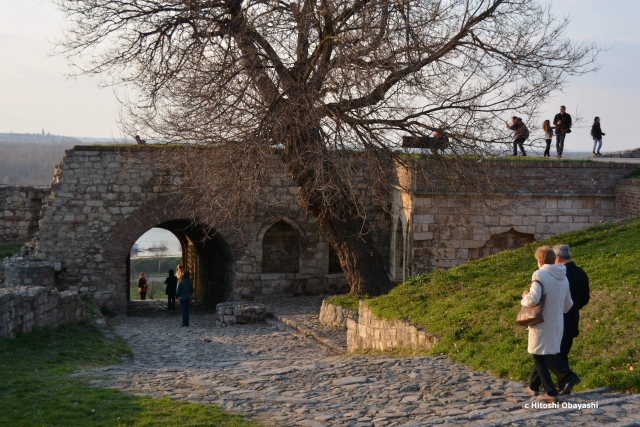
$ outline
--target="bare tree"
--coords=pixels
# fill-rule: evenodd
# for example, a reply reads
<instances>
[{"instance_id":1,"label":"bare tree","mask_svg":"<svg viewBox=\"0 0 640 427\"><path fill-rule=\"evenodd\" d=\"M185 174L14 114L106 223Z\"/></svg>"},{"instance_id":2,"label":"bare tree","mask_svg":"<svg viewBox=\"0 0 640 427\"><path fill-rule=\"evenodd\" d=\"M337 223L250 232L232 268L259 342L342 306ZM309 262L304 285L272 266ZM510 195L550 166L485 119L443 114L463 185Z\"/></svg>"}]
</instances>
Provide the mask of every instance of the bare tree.
<instances>
[{"instance_id":1,"label":"bare tree","mask_svg":"<svg viewBox=\"0 0 640 427\"><path fill-rule=\"evenodd\" d=\"M164 256L169 249L167 241L163 241L159 242L154 242L154 246L147 248L147 251L153 253L158 259L158 273L161 273L162 263Z\"/></svg>"},{"instance_id":2,"label":"bare tree","mask_svg":"<svg viewBox=\"0 0 640 427\"><path fill-rule=\"evenodd\" d=\"M371 237L371 225L363 208L357 175L365 171L370 191L384 199L395 165L414 167L412 156L403 156L398 146L402 136L427 137L434 131L446 135L451 158L436 155L437 166L422 171L435 177L452 176L478 190L484 185L451 161L464 154L484 155L507 141L503 122L515 112L528 119L551 92L565 87L567 77L592 70L597 48L573 43L562 36L568 19L554 19L549 6L536 0L111 0L55 0L71 22L59 46L83 74L111 76L109 82L131 85L137 100L124 100L127 109L123 123L127 134L145 133L147 139L215 146L214 150L201 148L163 152L168 164L182 172L185 194L193 194L191 202L210 223L232 222L243 209L252 209L264 201L264 184L274 169L274 155L299 188L299 204L315 217L335 250L354 294L379 294L390 290L390 282Z\"/></svg>"}]
</instances>

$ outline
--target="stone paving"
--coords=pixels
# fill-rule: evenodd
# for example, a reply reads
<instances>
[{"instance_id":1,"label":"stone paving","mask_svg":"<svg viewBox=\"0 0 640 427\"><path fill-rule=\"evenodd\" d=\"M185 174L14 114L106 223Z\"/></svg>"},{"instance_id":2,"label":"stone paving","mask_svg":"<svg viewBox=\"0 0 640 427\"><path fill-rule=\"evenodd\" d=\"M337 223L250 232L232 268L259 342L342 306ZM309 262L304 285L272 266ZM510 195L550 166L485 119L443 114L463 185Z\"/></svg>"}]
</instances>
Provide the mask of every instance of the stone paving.
<instances>
[{"instance_id":1,"label":"stone paving","mask_svg":"<svg viewBox=\"0 0 640 427\"><path fill-rule=\"evenodd\" d=\"M129 393L183 400L203 404L215 404L230 412L243 414L264 425L317 427L326 426L483 426L640 426L640 395L616 393L601 389L573 394L560 401L575 404L598 404L597 408L531 408L532 398L522 393L523 384L489 376L449 362L445 357L410 357L340 356L339 340L335 336L342 334L346 337L346 330L334 329L332 339L337 339L337 349L323 344L310 335L301 333L276 320L254 324L216 327L213 312L195 310L189 328L181 328L179 310L174 313L161 312L161 302L146 302L154 314L143 317L116 317L109 321L114 331L125 339L134 352L134 357L119 365L105 367L78 374L88 376L93 386L117 388ZM319 310L319 297L301 297L265 302L269 311L277 318L307 322L301 329L313 327L310 317ZM137 306L137 315L145 310Z\"/></svg>"}]
</instances>

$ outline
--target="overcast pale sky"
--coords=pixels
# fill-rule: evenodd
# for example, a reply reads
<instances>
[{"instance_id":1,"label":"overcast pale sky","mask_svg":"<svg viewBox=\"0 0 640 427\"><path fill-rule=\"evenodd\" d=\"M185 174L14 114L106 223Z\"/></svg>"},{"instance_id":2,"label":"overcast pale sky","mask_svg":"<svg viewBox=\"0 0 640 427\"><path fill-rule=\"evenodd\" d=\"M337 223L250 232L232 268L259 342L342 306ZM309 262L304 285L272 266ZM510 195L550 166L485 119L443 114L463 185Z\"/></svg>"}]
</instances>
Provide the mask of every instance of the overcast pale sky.
<instances>
[{"instance_id":1,"label":"overcast pale sky","mask_svg":"<svg viewBox=\"0 0 640 427\"><path fill-rule=\"evenodd\" d=\"M113 90L98 88L96 81L85 77L69 79L64 75L68 68L63 58L49 56L53 47L49 41L59 36L63 22L62 15L49 0L0 0L0 132L36 133L43 129L54 134L70 136L101 137L121 137L116 121L118 105ZM597 43L611 49L601 54L600 61L603 66L599 72L573 79L564 93L557 93L548 103L542 118L552 119L561 104L566 105L569 113L577 113L585 119L580 128L567 136L566 148L576 151L590 151L593 145L588 132L594 116L600 116L605 134L603 151L609 151L640 147L640 139L636 137L635 125L640 119L640 24L640 0L554 0L554 9L558 15L569 15L574 19L567 30L567 35L574 39ZM529 124L530 129L538 128L538 124Z\"/></svg>"}]
</instances>

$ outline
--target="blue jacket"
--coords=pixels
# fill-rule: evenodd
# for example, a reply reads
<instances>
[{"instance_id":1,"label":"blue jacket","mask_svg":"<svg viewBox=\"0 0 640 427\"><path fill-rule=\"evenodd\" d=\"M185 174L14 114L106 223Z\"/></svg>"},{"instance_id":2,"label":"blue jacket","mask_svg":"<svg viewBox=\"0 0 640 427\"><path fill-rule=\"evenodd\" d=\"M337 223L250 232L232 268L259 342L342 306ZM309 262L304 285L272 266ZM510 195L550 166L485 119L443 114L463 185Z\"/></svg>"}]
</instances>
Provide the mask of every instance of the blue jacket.
<instances>
[{"instance_id":1,"label":"blue jacket","mask_svg":"<svg viewBox=\"0 0 640 427\"><path fill-rule=\"evenodd\" d=\"M176 292L176 296L178 296L179 300L188 301L191 299L191 295L194 293L194 289L192 283L190 279L182 279L179 283Z\"/></svg>"}]
</instances>

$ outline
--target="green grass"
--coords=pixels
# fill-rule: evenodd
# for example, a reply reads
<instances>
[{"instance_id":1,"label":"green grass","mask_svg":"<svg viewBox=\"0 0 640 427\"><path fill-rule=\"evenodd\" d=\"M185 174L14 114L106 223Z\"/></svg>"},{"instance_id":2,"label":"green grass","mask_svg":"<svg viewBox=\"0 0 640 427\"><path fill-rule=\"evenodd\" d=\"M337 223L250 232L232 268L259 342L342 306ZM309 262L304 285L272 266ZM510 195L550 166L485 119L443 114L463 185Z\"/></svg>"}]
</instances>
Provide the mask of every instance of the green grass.
<instances>
[{"instance_id":1,"label":"green grass","mask_svg":"<svg viewBox=\"0 0 640 427\"><path fill-rule=\"evenodd\" d=\"M7 245L0 245L0 261L1 261L6 257L10 257L17 254L22 246L22 244L9 244Z\"/></svg>"},{"instance_id":2,"label":"green grass","mask_svg":"<svg viewBox=\"0 0 640 427\"><path fill-rule=\"evenodd\" d=\"M640 178L640 167L637 169L636 169L632 172L624 177L626 179L636 179Z\"/></svg>"},{"instance_id":3,"label":"green grass","mask_svg":"<svg viewBox=\"0 0 640 427\"><path fill-rule=\"evenodd\" d=\"M563 243L571 245L574 261L588 273L590 279L591 301L581 312L580 335L574 342L570 355L570 365L583 379L578 390L603 386L625 391L640 392L640 334L637 329L640 322L640 272L638 261L640 254L640 218L625 223L609 224L552 238L548 240L531 244L515 251L508 251L446 271L438 271L412 278L385 295L366 301L375 315L388 319L400 319L422 327L440 338L430 354L447 354L453 361L465 364L477 370L489 370L496 375L517 380L525 380L532 365L527 349L527 330L514 322L520 307L521 293L529 287L531 275L538 267L533 255L535 248L543 244L552 245Z\"/></svg>"},{"instance_id":4,"label":"green grass","mask_svg":"<svg viewBox=\"0 0 640 427\"><path fill-rule=\"evenodd\" d=\"M119 363L118 355L130 353L123 341L108 339L94 327L88 325L62 326L56 330L42 330L29 333L13 339L0 339L0 425L5 426L152 426L156 427L193 426L251 427L258 425L245 420L239 416L226 414L215 406L208 406L170 400L132 396L116 390L90 387L81 378L68 376L76 370L110 364Z\"/></svg>"},{"instance_id":5,"label":"green grass","mask_svg":"<svg viewBox=\"0 0 640 427\"><path fill-rule=\"evenodd\" d=\"M164 282L154 281L149 283L149 286L146 297L147 300L151 299L158 300L166 300L167 297L165 293L166 285ZM131 282L130 289L130 300L140 300L140 295L138 291L137 285L137 281L135 282ZM153 295L150 293L153 292Z\"/></svg>"},{"instance_id":6,"label":"green grass","mask_svg":"<svg viewBox=\"0 0 640 427\"><path fill-rule=\"evenodd\" d=\"M175 267L183 261L181 255L176 257L163 257L161 264L159 262L158 258L139 258L131 259L131 273L134 277L138 277L141 272L144 272L147 276L160 274L168 276L168 270L172 268L175 272ZM159 265L160 264L160 270L158 274Z\"/></svg>"},{"instance_id":7,"label":"green grass","mask_svg":"<svg viewBox=\"0 0 640 427\"><path fill-rule=\"evenodd\" d=\"M574 163L595 162L595 160L587 159L540 157L531 153L527 156L492 156L484 157L483 159L488 161L505 162L553 162ZM399 157L417 160L426 159L424 160L440 158L450 160L475 161L480 160L481 156L473 156L469 155L455 156L450 154L438 155L438 156L431 154L419 154L415 153L409 154L402 153Z\"/></svg>"},{"instance_id":8,"label":"green grass","mask_svg":"<svg viewBox=\"0 0 640 427\"><path fill-rule=\"evenodd\" d=\"M328 299L328 303L339 306L341 306L348 309L357 311L359 306L359 302L360 298L356 296L349 294L343 295L337 295L332 297Z\"/></svg>"}]
</instances>

